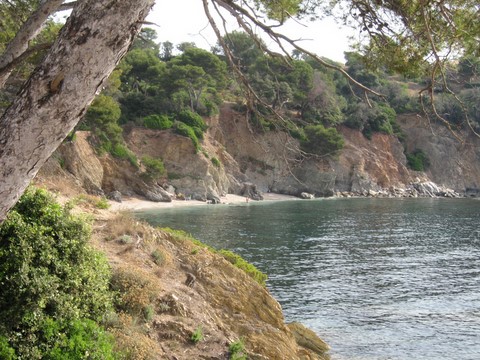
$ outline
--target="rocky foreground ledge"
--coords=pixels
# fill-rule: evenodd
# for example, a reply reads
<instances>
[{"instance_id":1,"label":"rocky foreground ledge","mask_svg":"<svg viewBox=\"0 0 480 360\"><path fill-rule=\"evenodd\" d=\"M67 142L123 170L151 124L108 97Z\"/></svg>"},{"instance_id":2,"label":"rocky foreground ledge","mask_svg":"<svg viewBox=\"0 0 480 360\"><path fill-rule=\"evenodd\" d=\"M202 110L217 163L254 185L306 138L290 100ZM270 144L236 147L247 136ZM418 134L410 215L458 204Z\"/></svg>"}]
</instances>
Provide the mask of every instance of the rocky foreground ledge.
<instances>
[{"instance_id":1,"label":"rocky foreground ledge","mask_svg":"<svg viewBox=\"0 0 480 360\"><path fill-rule=\"evenodd\" d=\"M112 268L114 284L118 284L119 296L125 305L125 313L120 314L111 331L123 347L130 350L131 359L175 359L179 360L202 359L223 360L228 359L277 360L329 360L329 346L312 331L299 323L286 323L280 304L271 296L265 285L265 277L258 270L231 252L215 250L201 243L182 231L154 228L132 217L128 213L109 210L96 210L92 244L104 252Z\"/></svg>"}]
</instances>

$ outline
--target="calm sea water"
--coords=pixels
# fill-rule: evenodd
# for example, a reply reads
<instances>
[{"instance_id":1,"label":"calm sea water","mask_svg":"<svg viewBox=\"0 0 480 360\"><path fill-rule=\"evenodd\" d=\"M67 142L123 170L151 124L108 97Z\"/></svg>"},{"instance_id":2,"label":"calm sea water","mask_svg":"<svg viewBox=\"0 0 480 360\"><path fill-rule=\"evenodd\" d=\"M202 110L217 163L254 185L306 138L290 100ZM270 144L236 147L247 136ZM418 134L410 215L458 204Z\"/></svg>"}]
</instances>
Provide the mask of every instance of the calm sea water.
<instances>
[{"instance_id":1,"label":"calm sea water","mask_svg":"<svg viewBox=\"0 0 480 360\"><path fill-rule=\"evenodd\" d=\"M238 205L217 205L146 212L137 214L154 224L182 229L214 247L230 249L240 254L269 275L268 288L282 305L287 321L301 321L316 332L331 345L332 360L355 359L441 359L480 360L480 201L464 199L334 199L324 200L251 203Z\"/></svg>"}]
</instances>

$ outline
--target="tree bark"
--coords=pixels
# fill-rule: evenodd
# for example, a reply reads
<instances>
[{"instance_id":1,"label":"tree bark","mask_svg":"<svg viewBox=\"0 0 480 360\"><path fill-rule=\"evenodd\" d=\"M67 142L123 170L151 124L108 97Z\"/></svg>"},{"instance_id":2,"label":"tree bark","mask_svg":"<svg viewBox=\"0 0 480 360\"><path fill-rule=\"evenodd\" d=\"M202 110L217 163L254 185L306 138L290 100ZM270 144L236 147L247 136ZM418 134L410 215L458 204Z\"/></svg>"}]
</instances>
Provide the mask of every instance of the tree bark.
<instances>
[{"instance_id":1,"label":"tree bark","mask_svg":"<svg viewBox=\"0 0 480 360\"><path fill-rule=\"evenodd\" d=\"M82 117L96 93L101 90L102 84L126 52L153 4L154 0L82 0L75 8L43 62L34 72L17 96L12 105L8 108L0 119L0 223L4 220L9 209L13 206L40 168Z\"/></svg>"}]
</instances>

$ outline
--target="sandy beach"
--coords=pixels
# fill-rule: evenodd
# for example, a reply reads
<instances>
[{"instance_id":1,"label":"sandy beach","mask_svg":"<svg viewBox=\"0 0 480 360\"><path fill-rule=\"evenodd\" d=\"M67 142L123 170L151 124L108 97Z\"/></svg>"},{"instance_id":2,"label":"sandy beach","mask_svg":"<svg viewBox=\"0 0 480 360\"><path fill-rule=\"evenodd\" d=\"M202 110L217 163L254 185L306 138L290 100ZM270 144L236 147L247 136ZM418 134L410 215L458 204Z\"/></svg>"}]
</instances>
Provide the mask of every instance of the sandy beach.
<instances>
[{"instance_id":1,"label":"sandy beach","mask_svg":"<svg viewBox=\"0 0 480 360\"><path fill-rule=\"evenodd\" d=\"M138 198L130 197L128 198L124 198L121 203L109 200L110 206L110 210L115 211L130 210L134 211L148 209L160 209L180 207L191 206L198 206L207 205L209 203L195 200L172 200L172 202L154 202ZM221 204L233 204L246 203L247 199L242 196L232 194L228 194L225 196L221 197ZM293 196L270 193L264 193L264 201L273 201L294 200L298 200L299 198ZM255 202L257 201L249 199L248 202Z\"/></svg>"}]
</instances>

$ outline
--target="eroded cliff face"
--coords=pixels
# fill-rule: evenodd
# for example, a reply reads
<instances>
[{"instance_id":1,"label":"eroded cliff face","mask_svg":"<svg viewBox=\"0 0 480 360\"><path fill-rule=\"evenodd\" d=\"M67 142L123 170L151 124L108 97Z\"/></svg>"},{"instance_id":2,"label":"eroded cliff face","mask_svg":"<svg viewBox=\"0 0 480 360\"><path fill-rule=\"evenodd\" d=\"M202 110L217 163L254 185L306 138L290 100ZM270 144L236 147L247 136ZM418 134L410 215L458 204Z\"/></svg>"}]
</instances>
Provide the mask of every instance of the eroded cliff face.
<instances>
[{"instance_id":1,"label":"eroded cliff face","mask_svg":"<svg viewBox=\"0 0 480 360\"><path fill-rule=\"evenodd\" d=\"M78 131L76 141L64 143L48 163L40 178L48 178L51 174L62 173L78 186L93 194L109 194L116 191L125 196L143 196L153 201L169 201L174 195L182 195L196 200L217 202L221 196L227 193L241 194L247 182L255 185L260 192L273 192L298 196L304 191L319 196L330 196L342 192L364 195L386 190L391 194L393 189L407 189L414 183L430 181L463 194L477 195L480 181L480 139L468 132L462 133L460 142L450 131L440 124L430 124L419 116L399 116L399 122L407 136L405 145L401 144L396 137L376 132L369 140L358 131L343 127L338 128L345 140L345 147L336 158L302 155L298 141L284 132L278 131L255 132L250 128L245 115L234 111L230 104L223 104L219 115L206 119L209 128L202 143L202 150L196 152L191 140L168 131L159 131L142 128L133 128L124 136L128 145L140 159L145 155L163 159L169 178L158 184L146 184L140 176L142 170L132 166L125 160L116 160L107 155L98 156L88 142L88 133ZM431 164L425 173L412 171L407 168L404 145L408 153L421 148L428 156Z\"/></svg>"},{"instance_id":2,"label":"eroded cliff face","mask_svg":"<svg viewBox=\"0 0 480 360\"><path fill-rule=\"evenodd\" d=\"M322 196L330 196L339 191L345 191L357 193L394 187L404 187L412 181L415 176L407 168L402 144L395 137L378 133L373 135L371 140L367 139L358 131L343 127L339 129L345 140L345 149L335 158L324 158L316 156L302 157L298 141L283 132L267 132L263 134L254 134L249 127L244 115L236 113L228 106L223 106L218 121L211 124L210 135L225 146L226 150L237 160L241 171L248 179L258 185L261 190L296 195L307 192Z\"/></svg>"},{"instance_id":3,"label":"eroded cliff face","mask_svg":"<svg viewBox=\"0 0 480 360\"><path fill-rule=\"evenodd\" d=\"M416 149L421 149L426 153L430 161L430 165L425 174L427 177L436 183L453 189L461 193L465 192L469 195L478 196L480 185L480 138L470 131L458 133L457 137L446 127L438 123L430 123L426 119L416 116L399 116L398 121L406 135L406 149L410 152Z\"/></svg>"}]
</instances>

